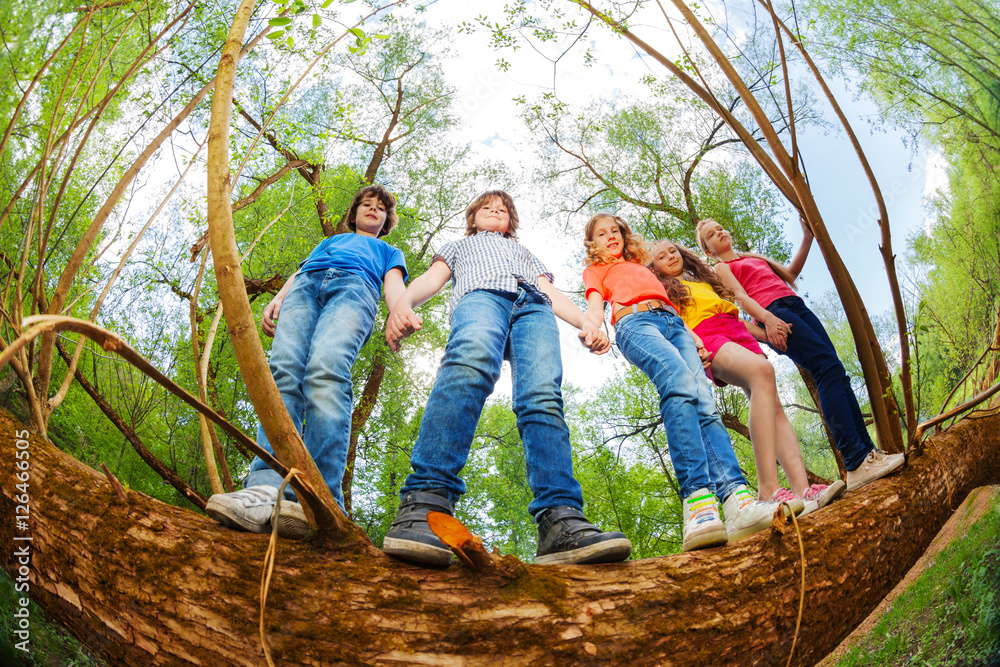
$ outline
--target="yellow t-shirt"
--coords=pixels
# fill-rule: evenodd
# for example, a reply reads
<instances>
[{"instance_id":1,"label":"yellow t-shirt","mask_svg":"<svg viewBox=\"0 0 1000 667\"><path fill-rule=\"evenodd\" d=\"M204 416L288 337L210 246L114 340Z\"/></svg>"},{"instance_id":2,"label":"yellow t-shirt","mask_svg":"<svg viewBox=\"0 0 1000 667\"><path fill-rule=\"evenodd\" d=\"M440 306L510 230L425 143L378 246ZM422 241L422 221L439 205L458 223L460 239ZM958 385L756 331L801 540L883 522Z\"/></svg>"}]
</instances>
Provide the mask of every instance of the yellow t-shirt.
<instances>
[{"instance_id":1,"label":"yellow t-shirt","mask_svg":"<svg viewBox=\"0 0 1000 667\"><path fill-rule=\"evenodd\" d=\"M739 310L736 305L718 296L708 284L703 282L692 282L681 280L682 284L687 287L695 303L687 304L681 315L690 328L694 329L698 324L715 315L722 313L730 313L738 316Z\"/></svg>"}]
</instances>

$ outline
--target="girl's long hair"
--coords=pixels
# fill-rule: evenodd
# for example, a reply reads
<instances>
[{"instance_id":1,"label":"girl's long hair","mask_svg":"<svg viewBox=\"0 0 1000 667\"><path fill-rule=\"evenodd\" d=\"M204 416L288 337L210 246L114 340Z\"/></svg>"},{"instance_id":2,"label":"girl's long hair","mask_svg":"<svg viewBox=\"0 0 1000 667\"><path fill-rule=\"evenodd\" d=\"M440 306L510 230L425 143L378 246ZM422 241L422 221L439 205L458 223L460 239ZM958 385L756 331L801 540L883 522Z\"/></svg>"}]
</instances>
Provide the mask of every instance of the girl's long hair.
<instances>
[{"instance_id":1,"label":"girl's long hair","mask_svg":"<svg viewBox=\"0 0 1000 667\"><path fill-rule=\"evenodd\" d=\"M503 190L496 189L487 191L476 197L468 206L465 213L466 221L466 236L476 235L475 216L480 209L492 203L494 199L499 199L506 208L509 215L509 225L504 237L517 241L517 231L519 223L519 217L512 196Z\"/></svg>"},{"instance_id":2,"label":"girl's long hair","mask_svg":"<svg viewBox=\"0 0 1000 667\"><path fill-rule=\"evenodd\" d=\"M731 290L726 287L718 276L696 253L679 243L666 239L662 239L653 243L653 255L657 244L664 242L669 242L675 246L683 262L682 278L691 282L700 282L708 284L713 291L721 298L735 303L735 296ZM678 277L665 276L654 267L651 259L648 265L664 286L670 301L678 306L682 311L693 305L693 299L687 286L683 285Z\"/></svg>"},{"instance_id":3,"label":"girl's long hair","mask_svg":"<svg viewBox=\"0 0 1000 667\"><path fill-rule=\"evenodd\" d=\"M776 261L768 257L758 253L750 252L742 252L733 248L733 250L740 258L756 258L765 261L774 272L781 279L794 289L797 289L794 276L788 271L787 267ZM716 220L710 218L706 218L699 221L696 228L698 241L700 247L706 256L710 256L703 234L705 227L712 222L718 224Z\"/></svg>"},{"instance_id":4,"label":"girl's long hair","mask_svg":"<svg viewBox=\"0 0 1000 667\"><path fill-rule=\"evenodd\" d=\"M623 260L645 265L650 262L649 245L642 236L632 231L629 225L620 217L607 213L597 213L589 220L585 227L585 236L584 243L586 251L585 263L589 265L611 263L615 259L604 249L599 248L593 240L594 229L599 221L604 218L612 218L619 227L622 233L624 246L622 256Z\"/></svg>"}]
</instances>

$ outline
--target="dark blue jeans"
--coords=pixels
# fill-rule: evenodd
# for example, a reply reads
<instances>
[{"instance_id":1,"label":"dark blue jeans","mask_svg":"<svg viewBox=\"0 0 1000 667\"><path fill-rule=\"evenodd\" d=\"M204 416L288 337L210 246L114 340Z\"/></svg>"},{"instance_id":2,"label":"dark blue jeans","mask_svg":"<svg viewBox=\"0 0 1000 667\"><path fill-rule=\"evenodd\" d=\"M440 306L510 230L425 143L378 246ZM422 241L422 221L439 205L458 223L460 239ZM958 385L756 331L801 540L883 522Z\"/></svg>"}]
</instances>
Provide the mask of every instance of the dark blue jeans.
<instances>
[{"instance_id":1,"label":"dark blue jeans","mask_svg":"<svg viewBox=\"0 0 1000 667\"><path fill-rule=\"evenodd\" d=\"M791 333L787 339L787 350L784 354L808 371L817 383L822 414L830 429L848 470L853 470L860 466L866 455L875 448L866 428L859 405L846 372L828 335L817 317L810 311L801 298L790 296L775 300L766 309L792 326Z\"/></svg>"},{"instance_id":2,"label":"dark blue jeans","mask_svg":"<svg viewBox=\"0 0 1000 667\"><path fill-rule=\"evenodd\" d=\"M564 419L561 389L562 371L558 329L552 307L539 296L520 289L516 294L477 289L462 297L453 312L448 343L422 418L419 434L411 454L412 470L400 493L441 488L446 490L454 503L467 487L459 475L466 463L482 409L499 378L503 359L510 360L513 385L513 408L525 453L528 483L535 497L527 510L533 515L547 508L566 506L582 509L582 490L572 472L572 455L568 428Z\"/></svg>"}]
</instances>

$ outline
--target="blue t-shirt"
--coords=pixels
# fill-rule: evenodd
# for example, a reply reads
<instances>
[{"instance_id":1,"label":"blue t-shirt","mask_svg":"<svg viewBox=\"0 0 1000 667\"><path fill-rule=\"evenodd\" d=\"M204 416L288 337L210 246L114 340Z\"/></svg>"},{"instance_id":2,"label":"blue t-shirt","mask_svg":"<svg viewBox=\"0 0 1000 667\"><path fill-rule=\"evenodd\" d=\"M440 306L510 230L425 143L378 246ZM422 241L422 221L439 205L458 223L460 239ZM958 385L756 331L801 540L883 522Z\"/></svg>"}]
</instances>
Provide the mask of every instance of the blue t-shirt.
<instances>
[{"instance_id":1,"label":"blue t-shirt","mask_svg":"<svg viewBox=\"0 0 1000 667\"><path fill-rule=\"evenodd\" d=\"M340 233L327 238L320 242L299 268L302 273L333 268L346 271L360 276L374 289L376 294L381 294L383 279L386 273L396 267L402 271L404 281L408 275L403 254L397 249L378 239L355 233Z\"/></svg>"}]
</instances>

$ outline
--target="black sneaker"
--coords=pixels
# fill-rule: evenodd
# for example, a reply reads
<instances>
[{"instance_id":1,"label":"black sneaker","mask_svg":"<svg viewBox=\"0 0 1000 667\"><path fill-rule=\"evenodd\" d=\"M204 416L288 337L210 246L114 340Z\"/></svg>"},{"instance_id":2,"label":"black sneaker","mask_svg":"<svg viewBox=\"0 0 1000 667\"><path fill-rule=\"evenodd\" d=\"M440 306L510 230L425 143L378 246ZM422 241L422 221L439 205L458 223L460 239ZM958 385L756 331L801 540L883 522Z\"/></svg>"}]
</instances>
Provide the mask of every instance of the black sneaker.
<instances>
[{"instance_id":1,"label":"black sneaker","mask_svg":"<svg viewBox=\"0 0 1000 667\"><path fill-rule=\"evenodd\" d=\"M603 532L588 521L581 511L569 506L546 509L537 517L539 536L536 564L579 564L619 562L627 559L631 551L631 544L624 534L617 532Z\"/></svg>"},{"instance_id":2,"label":"black sneaker","mask_svg":"<svg viewBox=\"0 0 1000 667\"><path fill-rule=\"evenodd\" d=\"M452 552L431 530L426 519L428 512L435 511L453 516L453 509L443 490L414 491L403 497L396 515L383 542L383 551L391 556L430 565L449 565L452 558Z\"/></svg>"}]
</instances>

